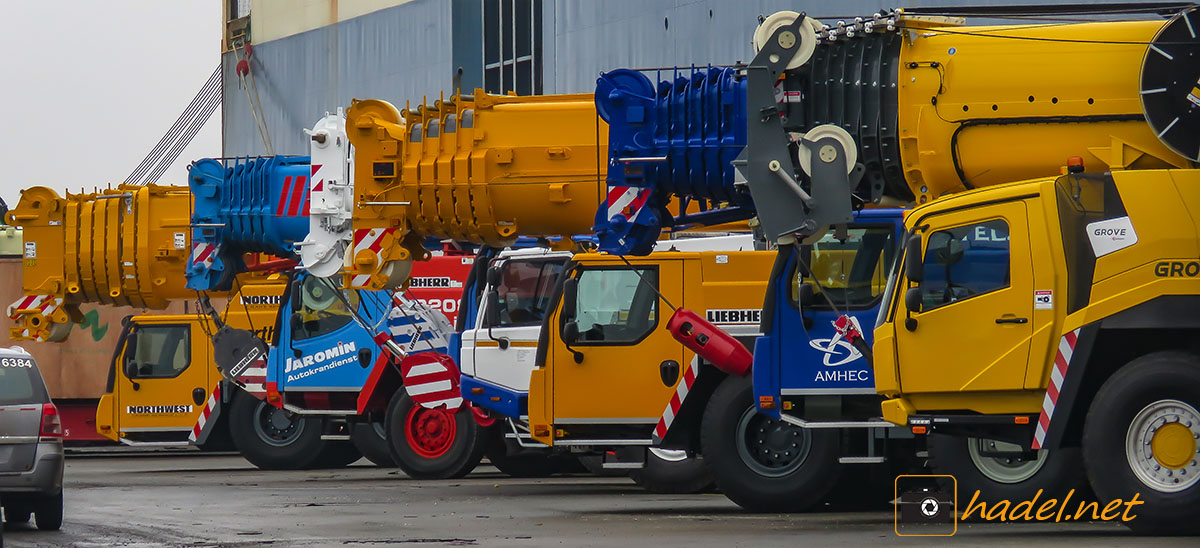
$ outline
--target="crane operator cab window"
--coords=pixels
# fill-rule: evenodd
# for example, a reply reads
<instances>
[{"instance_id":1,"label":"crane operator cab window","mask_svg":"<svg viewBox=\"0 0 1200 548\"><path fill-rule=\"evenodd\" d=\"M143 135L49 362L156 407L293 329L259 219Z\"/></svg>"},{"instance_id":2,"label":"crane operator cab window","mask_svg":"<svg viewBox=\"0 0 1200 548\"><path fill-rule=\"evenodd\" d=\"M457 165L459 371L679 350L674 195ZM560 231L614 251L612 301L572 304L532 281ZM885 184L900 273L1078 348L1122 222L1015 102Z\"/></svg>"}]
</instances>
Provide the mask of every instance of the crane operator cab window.
<instances>
[{"instance_id":1,"label":"crane operator cab window","mask_svg":"<svg viewBox=\"0 0 1200 548\"><path fill-rule=\"evenodd\" d=\"M127 344L124 356L124 370L129 378L173 378L186 370L190 362L190 327L186 325L138 326Z\"/></svg>"},{"instance_id":2,"label":"crane operator cab window","mask_svg":"<svg viewBox=\"0 0 1200 548\"><path fill-rule=\"evenodd\" d=\"M924 278L920 285L922 300L922 311L930 310L1009 286L1009 226L1004 220L995 219L939 231L930 234L922 262Z\"/></svg>"},{"instance_id":3,"label":"crane operator cab window","mask_svg":"<svg viewBox=\"0 0 1200 548\"><path fill-rule=\"evenodd\" d=\"M790 296L793 305L798 305L801 285L811 284L815 296L810 305L819 308L829 308L827 298L839 307L854 308L866 308L874 304L886 287L888 271L895 251L894 229L890 224L871 227L854 227L840 233L836 230L830 231L819 240L800 249L800 259L794 263Z\"/></svg>"},{"instance_id":4,"label":"crane operator cab window","mask_svg":"<svg viewBox=\"0 0 1200 548\"><path fill-rule=\"evenodd\" d=\"M508 260L502 266L502 281L496 289L499 298L498 323L488 327L508 327L534 325L540 325L547 314L553 289L564 267L564 261L548 260Z\"/></svg>"},{"instance_id":5,"label":"crane operator cab window","mask_svg":"<svg viewBox=\"0 0 1200 548\"><path fill-rule=\"evenodd\" d=\"M579 277L575 320L578 326L579 336L578 344L630 344L638 341L650 334L657 324L658 312L658 270L653 268L640 267L635 269L599 269L582 271Z\"/></svg>"},{"instance_id":6,"label":"crane operator cab window","mask_svg":"<svg viewBox=\"0 0 1200 548\"><path fill-rule=\"evenodd\" d=\"M340 282L332 278L322 278L314 276L305 276L299 285L300 297L291 301L299 305L293 309L292 340L296 341L312 338L332 332L345 326L353 321L352 311L358 307L359 299L357 291L340 289Z\"/></svg>"}]
</instances>

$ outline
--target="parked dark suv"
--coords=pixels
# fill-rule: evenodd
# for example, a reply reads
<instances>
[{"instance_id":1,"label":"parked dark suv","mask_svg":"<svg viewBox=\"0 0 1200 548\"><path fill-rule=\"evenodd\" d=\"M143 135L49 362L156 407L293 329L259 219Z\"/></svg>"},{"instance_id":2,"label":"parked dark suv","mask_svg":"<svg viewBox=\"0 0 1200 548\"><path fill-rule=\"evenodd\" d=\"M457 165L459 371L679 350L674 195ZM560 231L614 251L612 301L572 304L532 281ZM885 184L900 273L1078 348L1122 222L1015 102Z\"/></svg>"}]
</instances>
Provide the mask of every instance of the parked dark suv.
<instances>
[{"instance_id":1,"label":"parked dark suv","mask_svg":"<svg viewBox=\"0 0 1200 548\"><path fill-rule=\"evenodd\" d=\"M26 522L33 516L40 530L58 530L63 520L63 485L64 459L61 422L56 408L51 401L35 360L21 347L14 346L10 348L0 348L0 493L6 522Z\"/></svg>"}]
</instances>

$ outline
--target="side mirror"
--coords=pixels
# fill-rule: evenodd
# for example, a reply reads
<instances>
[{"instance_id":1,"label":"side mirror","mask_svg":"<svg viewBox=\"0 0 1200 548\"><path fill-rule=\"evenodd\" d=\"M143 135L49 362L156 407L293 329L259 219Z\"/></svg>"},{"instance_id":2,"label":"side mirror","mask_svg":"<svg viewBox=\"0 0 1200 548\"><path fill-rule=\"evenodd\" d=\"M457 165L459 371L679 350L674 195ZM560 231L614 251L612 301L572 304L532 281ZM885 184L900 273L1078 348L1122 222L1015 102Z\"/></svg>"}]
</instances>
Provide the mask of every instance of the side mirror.
<instances>
[{"instance_id":1,"label":"side mirror","mask_svg":"<svg viewBox=\"0 0 1200 548\"><path fill-rule=\"evenodd\" d=\"M290 299L290 306L293 312L301 310L302 306L302 291L301 280L297 279L292 281L289 287Z\"/></svg>"},{"instance_id":2,"label":"side mirror","mask_svg":"<svg viewBox=\"0 0 1200 548\"><path fill-rule=\"evenodd\" d=\"M495 287L499 286L502 280L502 273L501 269L502 265L496 265L488 268L486 278L487 284L494 288Z\"/></svg>"},{"instance_id":3,"label":"side mirror","mask_svg":"<svg viewBox=\"0 0 1200 548\"><path fill-rule=\"evenodd\" d=\"M371 366L372 351L368 348L359 348L357 355L360 367L365 369Z\"/></svg>"},{"instance_id":4,"label":"side mirror","mask_svg":"<svg viewBox=\"0 0 1200 548\"><path fill-rule=\"evenodd\" d=\"M906 243L905 262L905 271L907 279L913 283L921 283L923 280L923 269L921 247L921 236L915 234L910 236Z\"/></svg>"},{"instance_id":5,"label":"side mirror","mask_svg":"<svg viewBox=\"0 0 1200 548\"><path fill-rule=\"evenodd\" d=\"M127 359L124 364L124 374L127 378L131 380L135 379L139 376L139 372L138 368L137 363L131 360Z\"/></svg>"},{"instance_id":6,"label":"side mirror","mask_svg":"<svg viewBox=\"0 0 1200 548\"><path fill-rule=\"evenodd\" d=\"M562 317L568 319L574 319L576 315L576 311L578 290L578 278L568 278L564 280L563 295Z\"/></svg>"},{"instance_id":7,"label":"side mirror","mask_svg":"<svg viewBox=\"0 0 1200 548\"><path fill-rule=\"evenodd\" d=\"M489 327L500 325L500 303L497 289L493 288L486 293L485 314L485 321Z\"/></svg>"},{"instance_id":8,"label":"side mirror","mask_svg":"<svg viewBox=\"0 0 1200 548\"><path fill-rule=\"evenodd\" d=\"M574 344L578 341L579 335L579 331L578 324L574 321L568 321L563 326L561 332L561 337L564 343L569 346Z\"/></svg>"},{"instance_id":9,"label":"side mirror","mask_svg":"<svg viewBox=\"0 0 1200 548\"><path fill-rule=\"evenodd\" d=\"M815 289L812 283L802 283L799 285L797 298L799 305L802 309L811 306L815 298Z\"/></svg>"},{"instance_id":10,"label":"side mirror","mask_svg":"<svg viewBox=\"0 0 1200 548\"><path fill-rule=\"evenodd\" d=\"M953 238L947 233L944 241L937 241L935 245L935 239L942 240L939 237L942 233L931 236L930 246L934 253L935 261L941 266L946 267L950 267L959 262L963 256L964 252L964 246L961 240Z\"/></svg>"},{"instance_id":11,"label":"side mirror","mask_svg":"<svg viewBox=\"0 0 1200 548\"><path fill-rule=\"evenodd\" d=\"M293 313L290 317L290 325L293 332L302 330L303 326L303 321L300 315Z\"/></svg>"},{"instance_id":12,"label":"side mirror","mask_svg":"<svg viewBox=\"0 0 1200 548\"><path fill-rule=\"evenodd\" d=\"M909 312L917 313L921 312L922 304L922 296L920 287L909 287L905 294L905 305Z\"/></svg>"}]
</instances>

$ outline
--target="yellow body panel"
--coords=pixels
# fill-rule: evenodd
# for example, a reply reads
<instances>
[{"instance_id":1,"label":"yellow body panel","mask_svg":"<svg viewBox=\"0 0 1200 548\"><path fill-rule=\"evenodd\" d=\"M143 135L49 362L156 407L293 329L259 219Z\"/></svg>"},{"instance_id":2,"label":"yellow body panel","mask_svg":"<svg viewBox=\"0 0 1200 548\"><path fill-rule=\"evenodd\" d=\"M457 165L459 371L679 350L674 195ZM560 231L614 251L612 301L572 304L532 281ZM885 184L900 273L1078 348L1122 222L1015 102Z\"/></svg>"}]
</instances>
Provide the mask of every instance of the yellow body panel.
<instances>
[{"instance_id":1,"label":"yellow body panel","mask_svg":"<svg viewBox=\"0 0 1200 548\"><path fill-rule=\"evenodd\" d=\"M29 296L43 295L62 301L57 310L11 310L10 314L16 325L11 329L13 339L52 339L51 332L66 332L55 327L80 318L77 305L84 302L157 309L165 307L168 301L195 296L187 287L183 272L189 251L191 197L186 187L150 185L121 185L116 188L93 193L60 195L44 186L24 189L19 204L9 212L6 221L24 227L25 249L22 292Z\"/></svg>"},{"instance_id":2,"label":"yellow body panel","mask_svg":"<svg viewBox=\"0 0 1200 548\"><path fill-rule=\"evenodd\" d=\"M1200 272L1200 170L1142 170L1112 172L1113 185L1136 233L1136 243L1096 258L1089 277L1073 281L1068 278L1068 258L1061 221L1063 190L1074 184L1071 176L1006 185L961 194L914 209L906 217L906 227L925 226L924 235L963 223L973 223L1022 208L1027 222L1010 224L1011 281L1008 288L945 305L931 311L910 314L918 323L911 333L903 325L907 314L903 296L909 282L899 279L887 318L875 331L874 364L878 391L894 399L884 402L885 417L896 422L913 412L969 410L985 413L1039 413L1061 339L1064 334L1163 296L1200 294L1200 276L1169 274L1170 265L1196 264L1193 272ZM1030 329L1023 343L1026 350L1014 352L1015 345L1004 341L1006 329ZM1012 309L1030 319L1026 325L998 325L993 321ZM1053 291L1053 307L1033 308L1033 290ZM1095 257L1086 236L1081 236L1082 261ZM1089 211L1102 211L1104 204L1084 202ZM1013 290L1012 299L987 299Z\"/></svg>"},{"instance_id":3,"label":"yellow body panel","mask_svg":"<svg viewBox=\"0 0 1200 548\"><path fill-rule=\"evenodd\" d=\"M388 278L408 272L392 264L426 256L419 240L429 236L499 246L511 244L517 236L568 236L590 232L594 214L603 195L607 148L607 127L596 114L592 95L494 96L477 89L475 96L458 96L401 112L389 103L377 100L355 101L347 111L347 130L355 151L355 180L356 204L353 221L355 229L395 229L377 254L363 251L351 258L346 278L349 286L375 289L404 282ZM355 282L355 276L370 275L368 283Z\"/></svg>"},{"instance_id":4,"label":"yellow body panel","mask_svg":"<svg viewBox=\"0 0 1200 548\"><path fill-rule=\"evenodd\" d=\"M118 350L113 390L101 397L97 409L97 429L100 434L119 442L122 438L136 440L139 432L157 432L159 437L170 435L173 441L183 441L202 413L207 396L222 378L214 363L210 334L213 329L208 319L198 315L144 315L131 318L133 332L155 326L179 326L188 332L188 347L187 366L178 375L167 378L128 378L122 366L126 357L124 348ZM257 280L242 284L240 292L224 311L224 319L232 328L253 330L266 340L272 340L279 304L244 304L240 296L275 297L282 295L285 285L281 278L269 280ZM201 392L203 397L196 401L196 394Z\"/></svg>"},{"instance_id":5,"label":"yellow body panel","mask_svg":"<svg viewBox=\"0 0 1200 548\"><path fill-rule=\"evenodd\" d=\"M1164 23L1160 21L1141 21L984 27L939 27L933 23L910 21L907 27L922 29L906 33L900 52L898 81L900 156L907 183L920 204L950 192L1055 175L1070 156L1081 156L1088 171L1098 172L1119 169L1189 168L1192 164L1163 145L1142 116L1138 83L1145 47Z\"/></svg>"},{"instance_id":6,"label":"yellow body panel","mask_svg":"<svg viewBox=\"0 0 1200 548\"><path fill-rule=\"evenodd\" d=\"M553 446L555 438L587 436L573 433L582 424L645 425L647 437L676 392L695 355L675 340L665 328L672 310L660 301L655 326L649 335L633 344L577 345L572 348L585 354L582 363L577 363L561 339L561 302L549 318L550 332L545 366L532 372L528 404L529 419L535 439ZM707 310L759 310L763 302L766 285L775 257L775 252L666 252L628 259L632 265L655 265L658 269L659 291L674 305L703 313ZM618 256L590 253L576 255L574 259L580 268L622 268L626 265ZM664 384L659 365L667 359L680 363L680 376L673 384ZM745 333L758 330L757 321L738 326Z\"/></svg>"}]
</instances>

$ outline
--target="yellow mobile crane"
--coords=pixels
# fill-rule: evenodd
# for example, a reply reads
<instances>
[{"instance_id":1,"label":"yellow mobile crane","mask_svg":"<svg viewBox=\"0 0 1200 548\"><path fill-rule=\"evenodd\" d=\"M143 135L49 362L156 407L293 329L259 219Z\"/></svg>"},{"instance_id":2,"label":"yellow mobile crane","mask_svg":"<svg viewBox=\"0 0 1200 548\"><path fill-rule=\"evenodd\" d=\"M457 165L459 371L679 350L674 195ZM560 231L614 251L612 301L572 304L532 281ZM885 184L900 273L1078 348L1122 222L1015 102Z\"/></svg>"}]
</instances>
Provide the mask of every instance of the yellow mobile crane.
<instances>
[{"instance_id":1,"label":"yellow mobile crane","mask_svg":"<svg viewBox=\"0 0 1200 548\"><path fill-rule=\"evenodd\" d=\"M1113 15L1114 6L899 10L832 26L814 27L795 15L767 19L755 41L763 49L748 68L752 108L776 74L784 78L785 117L833 122L845 130L800 136L803 189L772 160L781 138L752 125L741 165L768 235L785 243L843 221L849 201L829 201L844 183L819 171L820 163L849 167L852 195L864 200L914 200L920 205L905 216L906 248L891 274L874 335L873 366L884 419L928 436L929 461L935 471L956 477L960 500L991 504L988 518L1002 517L996 502L1081 496L1084 473L1103 507L1139 501L1131 527L1148 533L1193 531L1200 506L1200 362L1195 344L1197 284L1200 136L1200 12L1193 3L1114 8L1150 19L1066 24L965 27L960 16ZM846 321L839 327L848 341L860 343L862 335ZM759 123L768 130L792 123L764 116ZM794 89L796 101L814 108L803 113L786 98Z\"/></svg>"}]
</instances>

